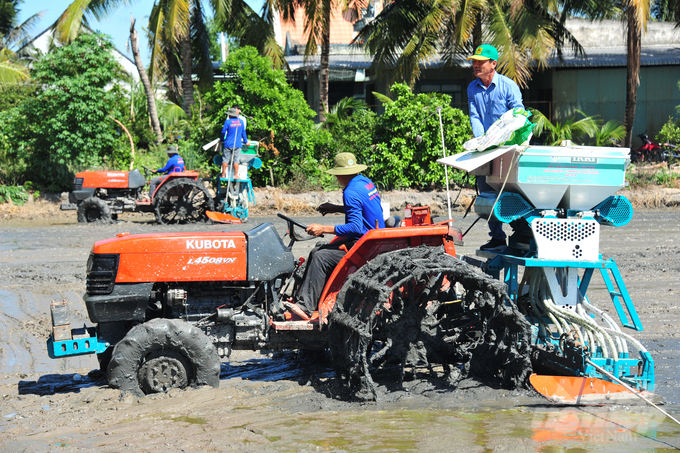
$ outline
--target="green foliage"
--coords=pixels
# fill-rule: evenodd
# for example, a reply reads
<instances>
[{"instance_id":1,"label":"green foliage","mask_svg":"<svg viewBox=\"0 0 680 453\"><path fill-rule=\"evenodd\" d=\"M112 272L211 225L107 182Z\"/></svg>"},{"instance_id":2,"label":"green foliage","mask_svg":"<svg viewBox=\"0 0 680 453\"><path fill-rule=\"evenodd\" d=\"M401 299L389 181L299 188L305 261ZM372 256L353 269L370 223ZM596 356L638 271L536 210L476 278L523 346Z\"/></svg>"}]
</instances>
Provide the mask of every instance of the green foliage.
<instances>
[{"instance_id":1,"label":"green foliage","mask_svg":"<svg viewBox=\"0 0 680 453\"><path fill-rule=\"evenodd\" d=\"M670 119L664 124L659 132L656 137L657 143L668 143L676 145L680 144L680 128L676 122L672 118L668 118Z\"/></svg>"},{"instance_id":2,"label":"green foliage","mask_svg":"<svg viewBox=\"0 0 680 453\"><path fill-rule=\"evenodd\" d=\"M670 188L675 188L675 183L680 177L676 174L675 174L665 169L658 172L654 175L655 183L658 185Z\"/></svg>"},{"instance_id":3,"label":"green foliage","mask_svg":"<svg viewBox=\"0 0 680 453\"><path fill-rule=\"evenodd\" d=\"M576 116L569 118L562 123L558 122L552 123L539 111L534 109L529 109L532 114L532 122L537 123L534 132L536 137L544 137L546 144L553 146L558 146L563 140L570 140L574 142L585 138L586 136L591 138L595 137L602 122L595 117L588 116L580 110L575 111L583 117L577 121Z\"/></svg>"},{"instance_id":4,"label":"green foliage","mask_svg":"<svg viewBox=\"0 0 680 453\"><path fill-rule=\"evenodd\" d=\"M222 66L226 76L224 81L216 83L213 92L205 95L212 108L213 137L218 137L230 105L239 105L244 114L248 116L247 133L250 140L261 141L260 153L264 166L250 175L255 184L280 184L291 179L301 171L309 178L324 180L323 170L335 153L330 133L326 131L315 131L313 119L316 115L306 102L302 92L293 88L287 83L284 71L273 68L271 59L258 55L256 48L244 47L231 52L228 59Z\"/></svg>"},{"instance_id":5,"label":"green foliage","mask_svg":"<svg viewBox=\"0 0 680 453\"><path fill-rule=\"evenodd\" d=\"M598 130L596 132L596 146L612 146L618 144L625 136L626 130L621 124L613 120L611 120L606 123Z\"/></svg>"},{"instance_id":6,"label":"green foliage","mask_svg":"<svg viewBox=\"0 0 680 453\"><path fill-rule=\"evenodd\" d=\"M0 111L5 111L17 106L20 102L34 93L37 87L32 83L24 83L26 84L8 85L2 88L0 98Z\"/></svg>"},{"instance_id":7,"label":"green foliage","mask_svg":"<svg viewBox=\"0 0 680 453\"><path fill-rule=\"evenodd\" d=\"M427 188L440 187L445 184L444 167L435 161L443 156L437 107L442 107L441 115L443 124L447 155L456 154L464 151L462 144L471 137L471 129L468 117L459 110L450 107L450 96L438 93L431 93L414 95L406 84L394 84L391 90L395 98L394 102L386 103L384 114L377 118L377 122L374 142L376 146L356 153L358 161L369 165L368 175L381 189L402 188ZM457 171L449 171L450 178L458 184L464 184L467 179L467 174ZM423 138L420 144L418 136Z\"/></svg>"},{"instance_id":8,"label":"green foliage","mask_svg":"<svg viewBox=\"0 0 680 453\"><path fill-rule=\"evenodd\" d=\"M29 196L25 191L24 187L20 186L8 186L0 185L0 203L7 203L10 199L12 203L18 205L23 205L27 201Z\"/></svg>"},{"instance_id":9,"label":"green foliage","mask_svg":"<svg viewBox=\"0 0 680 453\"><path fill-rule=\"evenodd\" d=\"M119 72L119 66L111 54L112 45L108 39L99 34L83 34L70 45L58 48L35 63L32 75L41 88L31 97L24 99L11 113L7 133L10 145L5 157L11 160L25 161L24 177L55 191L68 189L72 183L73 173L78 170L100 166L113 162L112 153L115 142L123 136L109 116L120 117L116 110L116 91L106 87L114 81Z\"/></svg>"}]
</instances>

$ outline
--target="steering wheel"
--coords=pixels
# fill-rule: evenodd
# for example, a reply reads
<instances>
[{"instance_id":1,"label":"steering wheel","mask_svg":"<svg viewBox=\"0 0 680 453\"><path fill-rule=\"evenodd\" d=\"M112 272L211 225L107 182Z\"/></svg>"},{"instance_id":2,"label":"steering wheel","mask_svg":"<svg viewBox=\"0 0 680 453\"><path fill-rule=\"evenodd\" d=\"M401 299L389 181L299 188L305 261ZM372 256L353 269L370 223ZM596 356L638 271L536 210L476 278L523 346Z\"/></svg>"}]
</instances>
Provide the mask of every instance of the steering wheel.
<instances>
[{"instance_id":1,"label":"steering wheel","mask_svg":"<svg viewBox=\"0 0 680 453\"><path fill-rule=\"evenodd\" d=\"M154 173L153 170L152 170L147 167L142 165L143 166L141 166L144 171L145 177L147 177L147 179L149 175Z\"/></svg>"},{"instance_id":2,"label":"steering wheel","mask_svg":"<svg viewBox=\"0 0 680 453\"><path fill-rule=\"evenodd\" d=\"M290 241L287 248L292 248L293 244L297 241L306 241L318 238L314 236L305 235L303 236L299 235L295 228L296 227L306 230L309 227L291 218L280 213L276 213L278 217L286 221L288 225L288 234L290 238ZM322 235L317 237L324 237Z\"/></svg>"}]
</instances>

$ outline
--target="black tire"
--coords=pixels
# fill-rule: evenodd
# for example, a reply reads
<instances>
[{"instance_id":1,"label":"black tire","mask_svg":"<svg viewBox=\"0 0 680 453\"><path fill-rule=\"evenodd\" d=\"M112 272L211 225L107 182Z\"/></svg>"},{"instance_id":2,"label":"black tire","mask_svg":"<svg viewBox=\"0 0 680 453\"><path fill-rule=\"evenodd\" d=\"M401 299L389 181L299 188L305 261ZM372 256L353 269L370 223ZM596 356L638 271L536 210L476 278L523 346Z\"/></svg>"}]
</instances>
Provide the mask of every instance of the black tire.
<instances>
[{"instance_id":1,"label":"black tire","mask_svg":"<svg viewBox=\"0 0 680 453\"><path fill-rule=\"evenodd\" d=\"M182 224L191 223L207 220L206 211L214 209L214 205L213 198L205 187L199 182L187 178L183 178L170 181L162 185L154 198L154 210L157 221L162 224Z\"/></svg>"},{"instance_id":2,"label":"black tire","mask_svg":"<svg viewBox=\"0 0 680 453\"><path fill-rule=\"evenodd\" d=\"M401 387L406 369L432 369L432 363L443 366L444 375L429 374L431 379L443 379L452 387L469 374L507 388L524 387L531 372L530 351L530 325L515 307L505 305L507 297L503 283L480 274L467 264L444 253L443 248L419 247L386 253L375 258L351 275L339 293L329 320L329 346L337 378L360 399L372 400L377 398L376 380ZM387 369L387 377L382 376Z\"/></svg>"},{"instance_id":3,"label":"black tire","mask_svg":"<svg viewBox=\"0 0 680 453\"><path fill-rule=\"evenodd\" d=\"M85 223L99 222L106 223L110 223L112 220L109 208L105 201L96 197L89 197L80 204L77 211L77 216L78 222Z\"/></svg>"},{"instance_id":4,"label":"black tire","mask_svg":"<svg viewBox=\"0 0 680 453\"><path fill-rule=\"evenodd\" d=\"M151 393L166 392L174 388L182 388L206 385L219 388L220 361L217 351L208 337L199 329L183 321L159 318L136 326L115 346L107 372L108 381L110 386L132 394L138 398Z\"/></svg>"}]
</instances>

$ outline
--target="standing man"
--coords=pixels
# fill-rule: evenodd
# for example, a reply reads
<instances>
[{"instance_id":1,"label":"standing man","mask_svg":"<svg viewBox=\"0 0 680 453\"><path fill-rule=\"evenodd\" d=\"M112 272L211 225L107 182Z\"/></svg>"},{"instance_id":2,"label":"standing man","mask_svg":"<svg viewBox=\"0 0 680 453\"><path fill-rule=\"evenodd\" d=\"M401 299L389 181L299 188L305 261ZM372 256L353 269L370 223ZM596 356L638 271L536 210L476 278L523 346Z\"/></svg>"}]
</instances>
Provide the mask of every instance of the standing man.
<instances>
[{"instance_id":1,"label":"standing man","mask_svg":"<svg viewBox=\"0 0 680 453\"><path fill-rule=\"evenodd\" d=\"M170 145L165 151L169 157L166 165L162 168L154 171L154 173L162 173L167 174L175 172L181 172L185 171L184 161L178 153L178 149L176 145ZM152 200L158 185L167 177L160 176L159 177L155 177L150 181L149 192L149 196Z\"/></svg>"},{"instance_id":2,"label":"standing man","mask_svg":"<svg viewBox=\"0 0 680 453\"><path fill-rule=\"evenodd\" d=\"M224 124L222 131L223 143L222 178L226 178L229 162L233 160L233 166L234 170L233 179L237 179L241 150L243 146L248 140L244 124L238 117L238 110L233 107L228 110L228 116Z\"/></svg>"},{"instance_id":3,"label":"standing man","mask_svg":"<svg viewBox=\"0 0 680 453\"><path fill-rule=\"evenodd\" d=\"M231 106L236 109L238 113L238 117L241 121L243 124L245 129L247 130L247 119L243 114L242 116L242 111L238 105Z\"/></svg>"},{"instance_id":4,"label":"standing man","mask_svg":"<svg viewBox=\"0 0 680 453\"><path fill-rule=\"evenodd\" d=\"M520 89L513 80L496 72L498 52L494 46L485 44L477 47L473 55L466 60L472 60L474 75L478 78L469 84L467 91L469 107L469 115L474 137L482 136L496 120L509 110L517 107L524 108ZM491 251L499 251L506 247L506 235L503 231L502 222L488 220L491 240L480 247L480 250ZM487 184L485 176L477 176L477 183L480 194L486 192L494 193L493 189Z\"/></svg>"},{"instance_id":5,"label":"standing man","mask_svg":"<svg viewBox=\"0 0 680 453\"><path fill-rule=\"evenodd\" d=\"M334 167L325 172L336 176L343 189L343 206L323 202L317 209L320 213L345 213L345 224L335 225L310 224L306 231L309 235L318 236L325 234L333 234L341 238L331 243L315 247L310 253L304 275L295 299L297 303L285 302L286 309L306 320L317 308L321 294L328 278L346 252L339 248L344 245L348 251L362 235L372 229L385 227L380 196L373 182L359 173L368 167L357 163L352 153L339 153L334 160Z\"/></svg>"}]
</instances>

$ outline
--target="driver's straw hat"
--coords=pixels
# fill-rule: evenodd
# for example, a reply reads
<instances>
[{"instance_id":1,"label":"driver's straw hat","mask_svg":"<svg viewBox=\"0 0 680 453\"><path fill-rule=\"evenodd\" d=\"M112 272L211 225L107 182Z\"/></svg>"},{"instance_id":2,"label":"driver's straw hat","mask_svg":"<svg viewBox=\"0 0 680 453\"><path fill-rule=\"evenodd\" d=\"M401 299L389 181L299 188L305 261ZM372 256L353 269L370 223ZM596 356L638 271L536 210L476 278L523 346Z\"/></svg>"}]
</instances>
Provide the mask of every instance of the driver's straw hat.
<instances>
[{"instance_id":1,"label":"driver's straw hat","mask_svg":"<svg viewBox=\"0 0 680 453\"><path fill-rule=\"evenodd\" d=\"M361 172L367 168L367 165L357 164L355 157L352 153L340 153L335 156L334 163L334 167L325 172L332 175L350 175L357 174Z\"/></svg>"}]
</instances>

